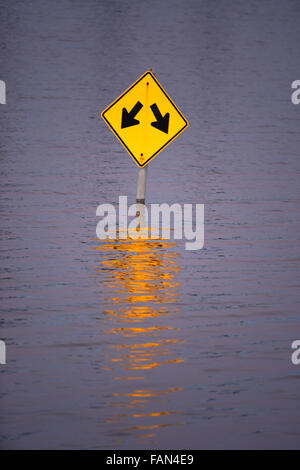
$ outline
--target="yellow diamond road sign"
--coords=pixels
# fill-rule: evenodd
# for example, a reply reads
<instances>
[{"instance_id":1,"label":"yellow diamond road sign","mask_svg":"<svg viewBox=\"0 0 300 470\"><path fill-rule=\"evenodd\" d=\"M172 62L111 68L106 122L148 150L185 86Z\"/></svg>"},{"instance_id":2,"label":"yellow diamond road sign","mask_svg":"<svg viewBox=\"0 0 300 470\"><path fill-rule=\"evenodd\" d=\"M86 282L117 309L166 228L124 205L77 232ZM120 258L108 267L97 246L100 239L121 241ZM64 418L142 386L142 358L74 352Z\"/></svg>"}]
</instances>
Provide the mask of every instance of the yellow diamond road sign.
<instances>
[{"instance_id":1,"label":"yellow diamond road sign","mask_svg":"<svg viewBox=\"0 0 300 470\"><path fill-rule=\"evenodd\" d=\"M117 99L103 111L101 115L110 128L139 166L143 167L147 164L164 148L173 140L188 126L188 122L159 83L152 73L148 71L143 75Z\"/></svg>"}]
</instances>

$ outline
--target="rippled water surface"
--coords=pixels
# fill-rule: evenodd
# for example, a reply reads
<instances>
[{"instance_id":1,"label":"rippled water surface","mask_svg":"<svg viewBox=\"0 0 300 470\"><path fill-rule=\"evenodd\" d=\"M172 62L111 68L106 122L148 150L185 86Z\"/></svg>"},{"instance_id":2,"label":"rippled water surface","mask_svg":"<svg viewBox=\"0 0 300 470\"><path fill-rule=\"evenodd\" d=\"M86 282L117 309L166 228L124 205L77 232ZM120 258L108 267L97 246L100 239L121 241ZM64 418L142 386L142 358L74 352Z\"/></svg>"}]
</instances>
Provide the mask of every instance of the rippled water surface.
<instances>
[{"instance_id":1,"label":"rippled water surface","mask_svg":"<svg viewBox=\"0 0 300 470\"><path fill-rule=\"evenodd\" d=\"M0 79L7 83L7 105L0 105L1 237L1 337L7 344L7 365L0 367L1 448L110 448L299 448L300 441L300 368L291 364L291 342L300 338L299 306L300 154L300 107L291 104L291 82L300 78L300 9L298 1L155 0L151 1L12 0L2 2L0 14ZM183 240L119 240L101 241L96 239L96 207L103 202L117 203L119 195L127 195L130 203L134 203L138 168L99 116L101 111L150 67L188 120L191 126L148 165L147 203L205 203L205 249L187 252Z\"/></svg>"}]
</instances>

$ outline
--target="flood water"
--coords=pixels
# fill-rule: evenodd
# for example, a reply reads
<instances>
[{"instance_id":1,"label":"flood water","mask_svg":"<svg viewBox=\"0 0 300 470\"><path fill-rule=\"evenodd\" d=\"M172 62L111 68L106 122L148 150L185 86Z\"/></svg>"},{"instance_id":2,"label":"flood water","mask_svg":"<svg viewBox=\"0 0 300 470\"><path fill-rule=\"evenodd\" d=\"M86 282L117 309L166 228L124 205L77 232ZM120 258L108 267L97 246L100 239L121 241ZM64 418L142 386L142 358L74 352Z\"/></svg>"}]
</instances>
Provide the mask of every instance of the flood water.
<instances>
[{"instance_id":1,"label":"flood water","mask_svg":"<svg viewBox=\"0 0 300 470\"><path fill-rule=\"evenodd\" d=\"M7 104L0 105L1 239L1 339L7 343L7 364L0 366L1 449L158 449L247 448L300 448L300 367L291 363L291 343L300 337L299 303L300 163L300 106L291 104L291 82L300 78L300 6L298 1L162 0L71 0L1 1L0 20L0 79L7 83ZM191 125L148 166L147 203L196 203L205 205L205 242L203 250L185 250L185 240L96 240L96 207L103 203L117 204L119 195L127 195L129 203L134 203L138 168L100 117L100 112L147 70L151 68Z\"/></svg>"}]
</instances>

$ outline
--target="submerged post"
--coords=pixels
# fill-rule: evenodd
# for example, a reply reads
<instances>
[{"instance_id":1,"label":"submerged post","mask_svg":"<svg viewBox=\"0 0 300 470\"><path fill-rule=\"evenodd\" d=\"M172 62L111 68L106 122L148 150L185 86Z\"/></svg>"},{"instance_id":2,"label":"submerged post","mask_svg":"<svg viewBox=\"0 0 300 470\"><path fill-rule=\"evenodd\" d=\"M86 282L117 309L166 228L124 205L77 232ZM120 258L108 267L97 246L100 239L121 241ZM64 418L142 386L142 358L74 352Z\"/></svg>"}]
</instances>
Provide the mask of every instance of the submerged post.
<instances>
[{"instance_id":1,"label":"submerged post","mask_svg":"<svg viewBox=\"0 0 300 470\"><path fill-rule=\"evenodd\" d=\"M0 104L5 105L6 103L6 85L4 81L0 80Z\"/></svg>"},{"instance_id":2,"label":"submerged post","mask_svg":"<svg viewBox=\"0 0 300 470\"><path fill-rule=\"evenodd\" d=\"M0 364L5 365L6 363L6 345L4 341L0 340Z\"/></svg>"},{"instance_id":3,"label":"submerged post","mask_svg":"<svg viewBox=\"0 0 300 470\"><path fill-rule=\"evenodd\" d=\"M139 168L138 176L137 189L136 203L139 204L145 204L146 185L147 179L147 166L143 168Z\"/></svg>"},{"instance_id":4,"label":"submerged post","mask_svg":"<svg viewBox=\"0 0 300 470\"><path fill-rule=\"evenodd\" d=\"M143 168L139 168L138 177L137 187L136 206L137 210L136 213L136 217L139 217L139 223L137 226L138 230L145 228L145 197L146 191L147 171L147 166Z\"/></svg>"}]
</instances>

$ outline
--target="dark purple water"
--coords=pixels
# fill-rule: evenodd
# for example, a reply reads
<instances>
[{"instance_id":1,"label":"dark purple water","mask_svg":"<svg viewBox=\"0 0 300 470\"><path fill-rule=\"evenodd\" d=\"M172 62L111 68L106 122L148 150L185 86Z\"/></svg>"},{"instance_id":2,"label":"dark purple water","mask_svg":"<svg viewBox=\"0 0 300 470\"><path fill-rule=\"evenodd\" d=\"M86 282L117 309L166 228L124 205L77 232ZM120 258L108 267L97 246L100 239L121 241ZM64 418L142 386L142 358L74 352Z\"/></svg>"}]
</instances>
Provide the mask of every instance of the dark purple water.
<instances>
[{"instance_id":1,"label":"dark purple water","mask_svg":"<svg viewBox=\"0 0 300 470\"><path fill-rule=\"evenodd\" d=\"M298 1L206 1L194 0L154 1L38 0L31 1L7 0L0 4L0 79L7 83L7 105L0 105L1 238L1 336L7 345L7 364L0 366L1 447L5 449L30 448L182 449L219 448L300 448L300 367L291 363L291 342L300 338L299 302L300 164L300 106L291 104L291 82L300 78L300 9ZM183 241L100 242L96 240L96 206L106 202L117 203L119 195L126 195L134 203L138 168L101 119L99 113L151 66L191 126L148 166L147 203L205 203L205 245L202 251L185 251Z\"/></svg>"}]
</instances>

